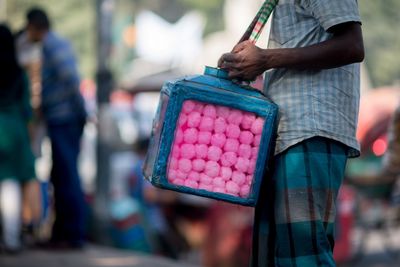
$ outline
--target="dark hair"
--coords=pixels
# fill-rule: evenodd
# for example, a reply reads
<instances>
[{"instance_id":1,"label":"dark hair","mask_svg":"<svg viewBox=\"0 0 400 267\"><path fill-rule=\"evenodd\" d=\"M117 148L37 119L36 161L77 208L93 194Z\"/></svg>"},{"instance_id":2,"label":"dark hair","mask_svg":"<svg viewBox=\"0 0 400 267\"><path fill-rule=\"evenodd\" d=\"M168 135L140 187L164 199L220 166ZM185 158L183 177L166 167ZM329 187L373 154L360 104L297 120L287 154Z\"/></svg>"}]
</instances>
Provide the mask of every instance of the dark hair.
<instances>
[{"instance_id":1,"label":"dark hair","mask_svg":"<svg viewBox=\"0 0 400 267\"><path fill-rule=\"evenodd\" d=\"M18 78L22 71L17 61L16 54L16 50L15 45L14 38L8 26L4 24L0 24L0 86L0 90L11 85L14 81Z\"/></svg>"},{"instance_id":2,"label":"dark hair","mask_svg":"<svg viewBox=\"0 0 400 267\"><path fill-rule=\"evenodd\" d=\"M26 16L28 23L29 24L40 30L46 30L50 29L50 22L48 17L46 13L43 9L35 7L36 8L32 8L28 11Z\"/></svg>"}]
</instances>

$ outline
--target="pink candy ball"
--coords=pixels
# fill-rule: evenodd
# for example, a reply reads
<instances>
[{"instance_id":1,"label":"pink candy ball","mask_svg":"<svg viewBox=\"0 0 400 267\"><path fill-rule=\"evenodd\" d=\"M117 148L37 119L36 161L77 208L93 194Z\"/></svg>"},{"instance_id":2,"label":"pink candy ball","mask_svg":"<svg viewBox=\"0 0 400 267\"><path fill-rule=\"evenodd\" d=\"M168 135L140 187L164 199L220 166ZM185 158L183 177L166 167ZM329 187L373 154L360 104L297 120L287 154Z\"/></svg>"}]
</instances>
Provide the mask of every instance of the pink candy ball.
<instances>
[{"instance_id":1,"label":"pink candy ball","mask_svg":"<svg viewBox=\"0 0 400 267\"><path fill-rule=\"evenodd\" d=\"M236 170L240 171L241 172L246 172L248 169L250 164L250 160L246 158L239 157L237 160L237 161L235 165Z\"/></svg>"},{"instance_id":2,"label":"pink candy ball","mask_svg":"<svg viewBox=\"0 0 400 267\"><path fill-rule=\"evenodd\" d=\"M246 178L246 184L251 186L253 181L253 175L247 175Z\"/></svg>"},{"instance_id":3,"label":"pink candy ball","mask_svg":"<svg viewBox=\"0 0 400 267\"><path fill-rule=\"evenodd\" d=\"M223 106L217 106L216 110L217 112L217 116L218 116L225 119L228 118L228 117L230 113L230 108Z\"/></svg>"},{"instance_id":4,"label":"pink candy ball","mask_svg":"<svg viewBox=\"0 0 400 267\"><path fill-rule=\"evenodd\" d=\"M174 145L172 148L172 156L176 158L179 158L181 154L181 150L179 146L178 145Z\"/></svg>"},{"instance_id":5,"label":"pink candy ball","mask_svg":"<svg viewBox=\"0 0 400 267\"><path fill-rule=\"evenodd\" d=\"M172 157L171 159L170 157L169 165L169 169L176 170L178 169L178 159L174 157Z\"/></svg>"},{"instance_id":6,"label":"pink candy ball","mask_svg":"<svg viewBox=\"0 0 400 267\"><path fill-rule=\"evenodd\" d=\"M191 160L185 158L181 158L180 160L179 158L178 165L178 169L186 173L189 173L190 172L192 168L192 164Z\"/></svg>"},{"instance_id":7,"label":"pink candy ball","mask_svg":"<svg viewBox=\"0 0 400 267\"><path fill-rule=\"evenodd\" d=\"M185 181L182 179L174 179L173 181L172 179L172 184L180 186L183 186Z\"/></svg>"},{"instance_id":8,"label":"pink candy ball","mask_svg":"<svg viewBox=\"0 0 400 267\"><path fill-rule=\"evenodd\" d=\"M217 177L213 179L213 186L218 187L224 188L226 183L224 179L220 177Z\"/></svg>"},{"instance_id":9,"label":"pink candy ball","mask_svg":"<svg viewBox=\"0 0 400 267\"><path fill-rule=\"evenodd\" d=\"M213 119L217 118L216 117L216 107L214 105L208 104L206 105L205 106L203 110L203 115L207 117L209 117Z\"/></svg>"},{"instance_id":10,"label":"pink candy ball","mask_svg":"<svg viewBox=\"0 0 400 267\"><path fill-rule=\"evenodd\" d=\"M257 159L258 157L259 147L253 147L252 150L251 158L253 159Z\"/></svg>"},{"instance_id":11,"label":"pink candy ball","mask_svg":"<svg viewBox=\"0 0 400 267\"><path fill-rule=\"evenodd\" d=\"M202 118L200 113L195 111L188 114L187 122L187 126L189 127L193 127L194 128L199 126Z\"/></svg>"},{"instance_id":12,"label":"pink candy ball","mask_svg":"<svg viewBox=\"0 0 400 267\"><path fill-rule=\"evenodd\" d=\"M241 127L246 130L249 130L251 127L253 123L256 119L256 116L254 114L250 113L245 113L243 116L241 124Z\"/></svg>"},{"instance_id":13,"label":"pink candy ball","mask_svg":"<svg viewBox=\"0 0 400 267\"><path fill-rule=\"evenodd\" d=\"M210 144L211 138L211 134L212 136L211 132L200 131L198 135L198 142L199 144L203 144L207 145Z\"/></svg>"},{"instance_id":14,"label":"pink candy ball","mask_svg":"<svg viewBox=\"0 0 400 267\"><path fill-rule=\"evenodd\" d=\"M247 173L251 175L253 175L256 167L256 159L251 159L249 165L248 170L247 168Z\"/></svg>"},{"instance_id":15,"label":"pink candy ball","mask_svg":"<svg viewBox=\"0 0 400 267\"><path fill-rule=\"evenodd\" d=\"M250 186L248 185L243 185L240 189L240 191L239 195L244 198L248 197L250 193Z\"/></svg>"},{"instance_id":16,"label":"pink candy ball","mask_svg":"<svg viewBox=\"0 0 400 267\"><path fill-rule=\"evenodd\" d=\"M182 143L183 139L183 131L181 129L177 129L176 132L174 142L175 144L179 144Z\"/></svg>"},{"instance_id":17,"label":"pink candy ball","mask_svg":"<svg viewBox=\"0 0 400 267\"><path fill-rule=\"evenodd\" d=\"M180 127L184 125L186 123L187 119L187 115L185 113L181 113L178 119L178 124Z\"/></svg>"},{"instance_id":18,"label":"pink candy ball","mask_svg":"<svg viewBox=\"0 0 400 267\"><path fill-rule=\"evenodd\" d=\"M239 141L240 139L240 143L249 145L252 144L254 137L254 135L249 131L242 131L240 134Z\"/></svg>"},{"instance_id":19,"label":"pink candy ball","mask_svg":"<svg viewBox=\"0 0 400 267\"><path fill-rule=\"evenodd\" d=\"M187 187L197 189L198 187L198 182L191 180L188 179L184 181L184 185Z\"/></svg>"},{"instance_id":20,"label":"pink candy ball","mask_svg":"<svg viewBox=\"0 0 400 267\"><path fill-rule=\"evenodd\" d=\"M208 149L208 154L207 158L212 161L218 161L221 157L222 153L222 149L216 146L210 146Z\"/></svg>"},{"instance_id":21,"label":"pink candy ball","mask_svg":"<svg viewBox=\"0 0 400 267\"><path fill-rule=\"evenodd\" d=\"M260 117L256 119L253 123L251 127L251 132L256 135L261 134L264 126L264 119Z\"/></svg>"},{"instance_id":22,"label":"pink candy ball","mask_svg":"<svg viewBox=\"0 0 400 267\"><path fill-rule=\"evenodd\" d=\"M241 144L240 146L239 144L238 152L237 152L240 157L250 159L252 154L252 147L249 145L245 144Z\"/></svg>"},{"instance_id":23,"label":"pink candy ball","mask_svg":"<svg viewBox=\"0 0 400 267\"><path fill-rule=\"evenodd\" d=\"M216 193L224 193L225 195L226 191L225 188L221 187L213 187L213 190L212 191Z\"/></svg>"},{"instance_id":24,"label":"pink candy ball","mask_svg":"<svg viewBox=\"0 0 400 267\"><path fill-rule=\"evenodd\" d=\"M261 139L261 135L255 135L253 143L254 146L257 147L260 145Z\"/></svg>"},{"instance_id":25,"label":"pink candy ball","mask_svg":"<svg viewBox=\"0 0 400 267\"><path fill-rule=\"evenodd\" d=\"M207 175L203 173L200 173L200 183L202 184L211 185L213 180L212 178Z\"/></svg>"},{"instance_id":26,"label":"pink candy ball","mask_svg":"<svg viewBox=\"0 0 400 267\"><path fill-rule=\"evenodd\" d=\"M202 159L196 159L192 161L192 169L195 171L200 172L204 170L206 162Z\"/></svg>"},{"instance_id":27,"label":"pink candy ball","mask_svg":"<svg viewBox=\"0 0 400 267\"><path fill-rule=\"evenodd\" d=\"M234 182L238 185L240 186L246 183L246 176L243 172L235 171L232 174L232 178L231 178L233 182Z\"/></svg>"},{"instance_id":28,"label":"pink candy ball","mask_svg":"<svg viewBox=\"0 0 400 267\"><path fill-rule=\"evenodd\" d=\"M224 151L229 152L237 152L237 151L239 147L239 141L236 139L234 139L228 138L225 143L224 147Z\"/></svg>"},{"instance_id":29,"label":"pink candy ball","mask_svg":"<svg viewBox=\"0 0 400 267\"><path fill-rule=\"evenodd\" d=\"M242 120L243 116L241 111L236 109L232 109L227 119L228 122L232 124L239 125L241 125L240 124Z\"/></svg>"},{"instance_id":30,"label":"pink candy ball","mask_svg":"<svg viewBox=\"0 0 400 267\"><path fill-rule=\"evenodd\" d=\"M180 170L177 170L176 173L176 179L180 179L184 180L186 179L188 174L187 173Z\"/></svg>"},{"instance_id":31,"label":"pink candy ball","mask_svg":"<svg viewBox=\"0 0 400 267\"><path fill-rule=\"evenodd\" d=\"M176 179L176 170L172 169L171 168L168 172L168 181L171 182L175 179Z\"/></svg>"},{"instance_id":32,"label":"pink candy ball","mask_svg":"<svg viewBox=\"0 0 400 267\"><path fill-rule=\"evenodd\" d=\"M233 166L237 161L237 156L235 152L225 152L221 157L221 162L222 166L229 167Z\"/></svg>"},{"instance_id":33,"label":"pink candy ball","mask_svg":"<svg viewBox=\"0 0 400 267\"><path fill-rule=\"evenodd\" d=\"M200 183L198 187L198 189L202 189L208 191L212 191L213 189L213 185L211 184L206 184Z\"/></svg>"},{"instance_id":34,"label":"pink candy ball","mask_svg":"<svg viewBox=\"0 0 400 267\"><path fill-rule=\"evenodd\" d=\"M193 151L195 154L197 158L202 159L206 158L208 153L208 146L203 144L196 144L194 149Z\"/></svg>"},{"instance_id":35,"label":"pink candy ball","mask_svg":"<svg viewBox=\"0 0 400 267\"><path fill-rule=\"evenodd\" d=\"M224 147L224 146L226 142L226 138L225 134L221 133L216 133L212 135L211 140L211 144L214 146L220 147L220 148Z\"/></svg>"},{"instance_id":36,"label":"pink candy ball","mask_svg":"<svg viewBox=\"0 0 400 267\"><path fill-rule=\"evenodd\" d=\"M230 193L234 195L238 195L240 191L240 189L239 185L232 181L228 181L226 184L226 192Z\"/></svg>"},{"instance_id":37,"label":"pink candy ball","mask_svg":"<svg viewBox=\"0 0 400 267\"><path fill-rule=\"evenodd\" d=\"M214 119L213 119L209 117L202 117L199 127L200 130L203 131L207 131L212 132L214 127Z\"/></svg>"},{"instance_id":38,"label":"pink candy ball","mask_svg":"<svg viewBox=\"0 0 400 267\"><path fill-rule=\"evenodd\" d=\"M204 108L204 104L200 103L201 102L196 102L195 104L194 111L201 113L202 113L202 112Z\"/></svg>"},{"instance_id":39,"label":"pink candy ball","mask_svg":"<svg viewBox=\"0 0 400 267\"><path fill-rule=\"evenodd\" d=\"M226 129L226 134L228 138L232 138L235 139L239 138L241 131L238 125L233 124L229 124Z\"/></svg>"},{"instance_id":40,"label":"pink candy ball","mask_svg":"<svg viewBox=\"0 0 400 267\"><path fill-rule=\"evenodd\" d=\"M192 180L198 182L200 179L200 173L193 171L192 171L188 174L187 179Z\"/></svg>"},{"instance_id":41,"label":"pink candy ball","mask_svg":"<svg viewBox=\"0 0 400 267\"><path fill-rule=\"evenodd\" d=\"M226 181L230 180L232 175L232 169L229 167L224 167L224 166L220 168L220 177Z\"/></svg>"},{"instance_id":42,"label":"pink candy ball","mask_svg":"<svg viewBox=\"0 0 400 267\"><path fill-rule=\"evenodd\" d=\"M212 178L217 177L220 171L220 166L217 162L213 161L207 161L206 164L204 172L206 175Z\"/></svg>"},{"instance_id":43,"label":"pink candy ball","mask_svg":"<svg viewBox=\"0 0 400 267\"><path fill-rule=\"evenodd\" d=\"M184 158L191 159L196 156L195 146L192 144L184 144L181 146L180 153L181 157Z\"/></svg>"},{"instance_id":44,"label":"pink candy ball","mask_svg":"<svg viewBox=\"0 0 400 267\"><path fill-rule=\"evenodd\" d=\"M191 100L188 100L184 101L182 108L182 109L185 113L189 113L192 112L195 106L195 102Z\"/></svg>"},{"instance_id":45,"label":"pink candy ball","mask_svg":"<svg viewBox=\"0 0 400 267\"><path fill-rule=\"evenodd\" d=\"M224 133L226 131L227 125L227 124L224 118L220 117L219 117L215 120L214 125L214 132L217 133Z\"/></svg>"},{"instance_id":46,"label":"pink candy ball","mask_svg":"<svg viewBox=\"0 0 400 267\"><path fill-rule=\"evenodd\" d=\"M198 130L195 128L189 128L184 131L184 142L189 144L193 144L197 142L198 136Z\"/></svg>"}]
</instances>

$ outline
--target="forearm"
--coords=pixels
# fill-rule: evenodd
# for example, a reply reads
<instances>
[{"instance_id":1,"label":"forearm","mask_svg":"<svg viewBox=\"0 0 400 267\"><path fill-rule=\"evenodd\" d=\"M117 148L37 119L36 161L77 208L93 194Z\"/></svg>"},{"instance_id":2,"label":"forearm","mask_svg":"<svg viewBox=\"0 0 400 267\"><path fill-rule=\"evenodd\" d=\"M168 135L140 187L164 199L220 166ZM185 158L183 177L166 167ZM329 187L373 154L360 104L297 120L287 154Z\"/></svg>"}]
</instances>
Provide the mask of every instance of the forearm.
<instances>
[{"instance_id":1,"label":"forearm","mask_svg":"<svg viewBox=\"0 0 400 267\"><path fill-rule=\"evenodd\" d=\"M265 69L276 68L313 69L327 69L334 68L353 63L360 62L363 60L363 55L359 52L354 52L355 50L340 46L333 40L331 40L311 46L300 48L276 49L267 49L263 51L263 55L265 64Z\"/></svg>"},{"instance_id":2,"label":"forearm","mask_svg":"<svg viewBox=\"0 0 400 267\"><path fill-rule=\"evenodd\" d=\"M355 24L349 31L337 33L332 39L313 45L306 47L282 49L269 49L263 50L263 54L265 69L276 68L316 69L325 69L334 68L362 61L364 57L364 51L360 26Z\"/></svg>"}]
</instances>

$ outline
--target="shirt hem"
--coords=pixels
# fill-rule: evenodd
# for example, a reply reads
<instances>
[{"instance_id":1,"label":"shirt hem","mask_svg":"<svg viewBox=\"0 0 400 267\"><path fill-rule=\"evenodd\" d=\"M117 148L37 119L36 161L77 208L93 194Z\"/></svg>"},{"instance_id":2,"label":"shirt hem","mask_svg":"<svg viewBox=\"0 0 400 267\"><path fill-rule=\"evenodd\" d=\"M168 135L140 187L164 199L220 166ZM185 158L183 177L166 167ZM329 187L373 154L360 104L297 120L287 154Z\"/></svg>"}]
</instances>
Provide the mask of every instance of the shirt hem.
<instances>
[{"instance_id":1,"label":"shirt hem","mask_svg":"<svg viewBox=\"0 0 400 267\"><path fill-rule=\"evenodd\" d=\"M352 144L349 142L344 142L344 141L329 135L325 134L317 133L319 134L315 134L309 135L299 138L294 139L289 142L283 146L279 147L276 145L274 156L276 156L281 153L285 151L291 147L299 143L311 138L316 137L322 137L334 140L341 143L349 148L347 155L348 158L355 158L360 156L360 148L358 143L356 144Z\"/></svg>"}]
</instances>

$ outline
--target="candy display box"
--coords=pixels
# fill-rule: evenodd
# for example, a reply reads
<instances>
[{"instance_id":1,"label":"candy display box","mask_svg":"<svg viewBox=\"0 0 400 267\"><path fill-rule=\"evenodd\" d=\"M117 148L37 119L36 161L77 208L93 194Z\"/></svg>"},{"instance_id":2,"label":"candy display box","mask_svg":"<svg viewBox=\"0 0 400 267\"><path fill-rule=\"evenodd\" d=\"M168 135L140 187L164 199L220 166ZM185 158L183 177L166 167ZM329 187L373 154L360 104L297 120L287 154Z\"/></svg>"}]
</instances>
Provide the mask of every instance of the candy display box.
<instances>
[{"instance_id":1,"label":"candy display box","mask_svg":"<svg viewBox=\"0 0 400 267\"><path fill-rule=\"evenodd\" d=\"M205 74L201 75L186 77L165 83L161 91L160 101L156 117L153 122L152 136L149 149L144 166L144 176L154 185L158 187L211 198L247 206L254 206L257 200L262 179L266 168L266 164L274 146L275 133L278 108L259 91L250 87L237 84L227 79L227 73L219 69L206 67Z\"/></svg>"}]
</instances>

